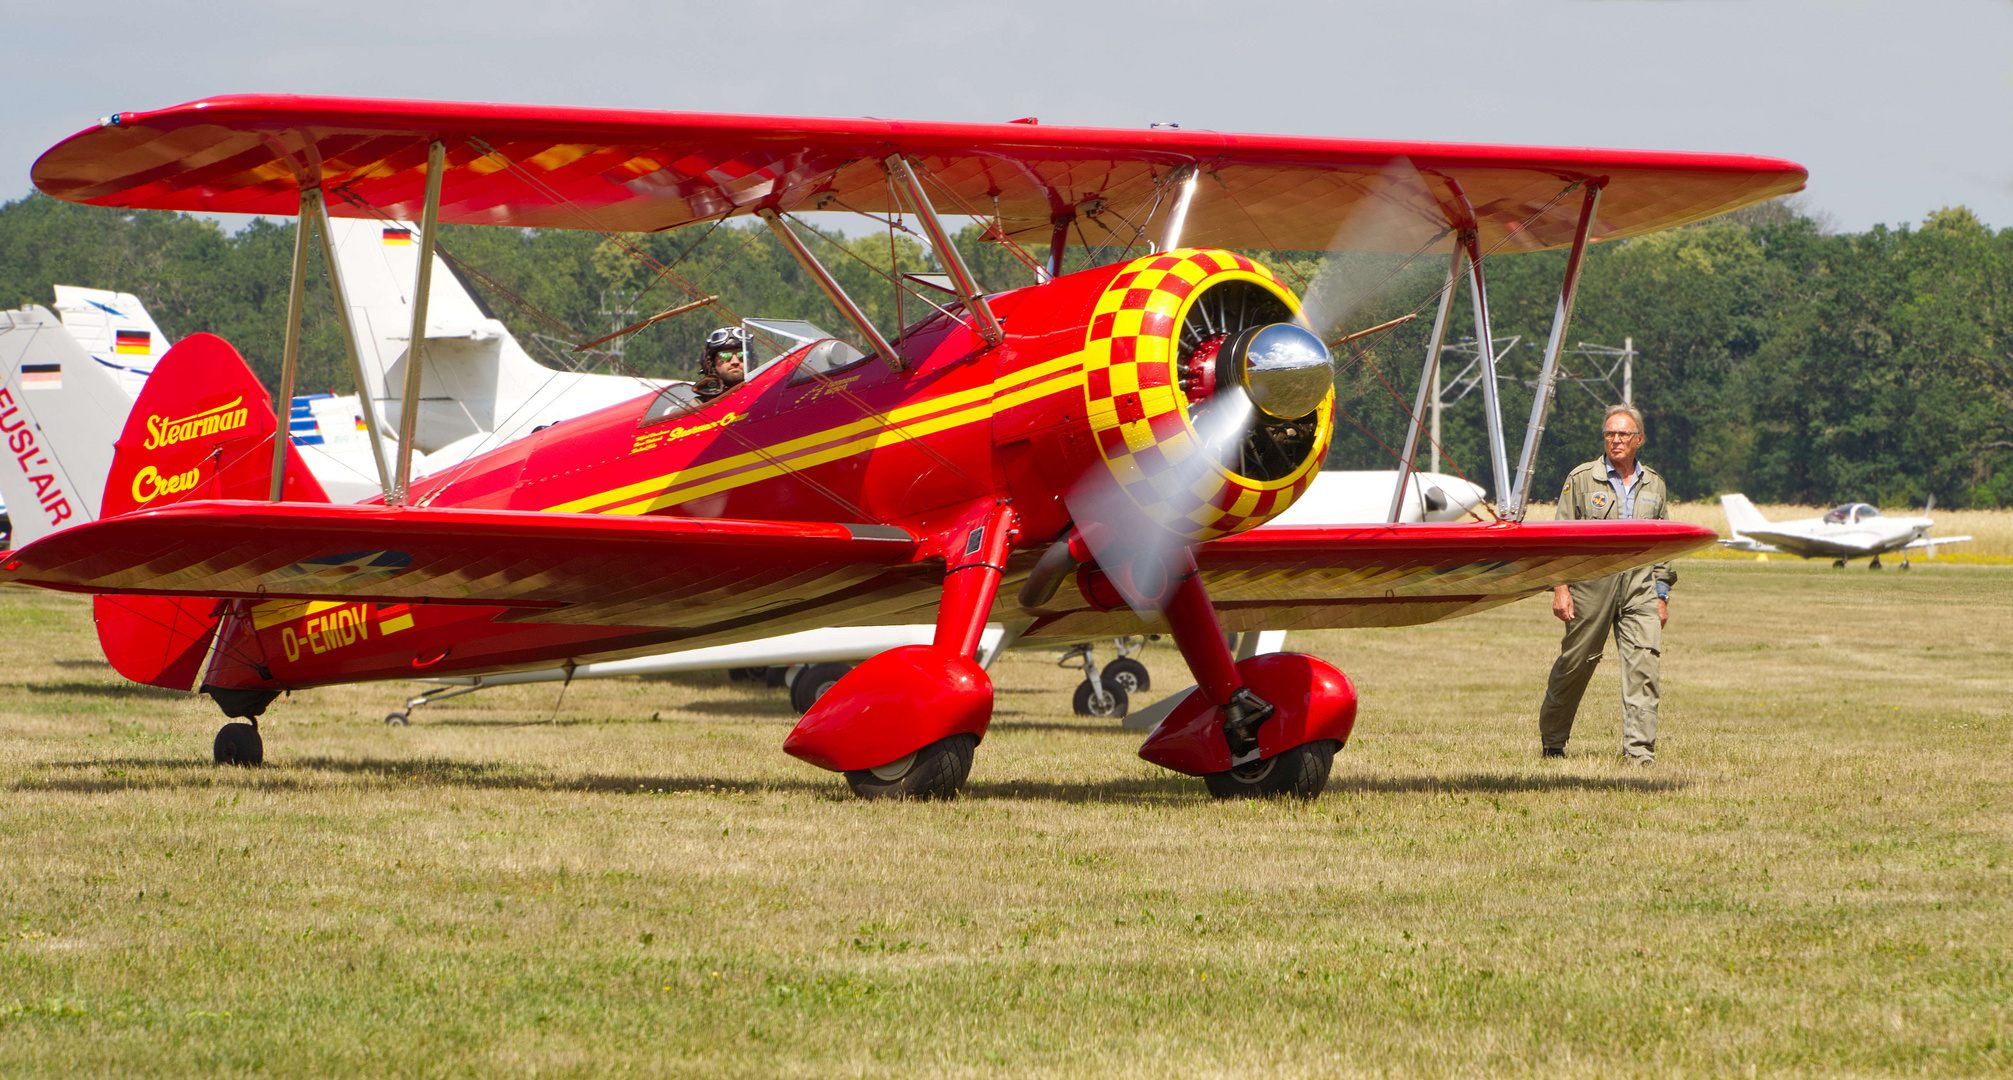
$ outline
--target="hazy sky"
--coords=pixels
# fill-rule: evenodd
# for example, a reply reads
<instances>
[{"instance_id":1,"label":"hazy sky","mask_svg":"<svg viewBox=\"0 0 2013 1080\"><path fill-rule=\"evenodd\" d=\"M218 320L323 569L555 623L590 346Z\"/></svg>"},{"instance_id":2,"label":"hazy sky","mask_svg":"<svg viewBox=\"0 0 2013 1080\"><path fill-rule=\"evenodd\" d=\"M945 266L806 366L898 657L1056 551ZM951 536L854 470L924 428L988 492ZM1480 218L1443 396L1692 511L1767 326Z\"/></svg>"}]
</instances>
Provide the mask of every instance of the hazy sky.
<instances>
[{"instance_id":1,"label":"hazy sky","mask_svg":"<svg viewBox=\"0 0 2013 1080\"><path fill-rule=\"evenodd\" d=\"M12 0L0 46L0 199L27 193L29 165L46 147L113 111L150 109L214 94L263 91L672 109L996 121L1035 114L1045 122L1127 127L1168 120L1190 127L1297 134L1746 152L1791 158L1810 169L1809 203L1847 229L1916 220L1941 205L1967 204L1994 226L2013 226L2013 0L1536 0L1485 2L1286 0L1240 6L1217 0L1027 0L813 3L802 0L579 0L559 6L500 0L323 5L324 15L270 3L109 0L88 9Z\"/></svg>"}]
</instances>

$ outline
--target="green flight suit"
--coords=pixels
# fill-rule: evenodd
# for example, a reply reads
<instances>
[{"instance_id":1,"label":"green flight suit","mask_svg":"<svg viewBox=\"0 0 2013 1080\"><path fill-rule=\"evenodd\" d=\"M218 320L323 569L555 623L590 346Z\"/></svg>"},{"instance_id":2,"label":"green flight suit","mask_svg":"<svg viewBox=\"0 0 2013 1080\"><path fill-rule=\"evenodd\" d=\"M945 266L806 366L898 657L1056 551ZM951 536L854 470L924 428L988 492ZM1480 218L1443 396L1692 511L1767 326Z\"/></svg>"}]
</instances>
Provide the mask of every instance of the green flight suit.
<instances>
[{"instance_id":1,"label":"green flight suit","mask_svg":"<svg viewBox=\"0 0 2013 1080\"><path fill-rule=\"evenodd\" d=\"M1623 754L1644 764L1655 760L1662 627L1656 609L1659 581L1667 592L1678 576L1666 562L1569 585L1575 617L1565 625L1559 656L1553 667L1539 717L1542 747L1563 749L1570 736L1580 701L1602 658L1607 638L1612 634L1622 668ZM1668 519L1666 487L1660 475L1638 461L1631 514L1627 513L1608 479L1608 468L1605 457L1577 466L1566 478L1555 516L1558 520Z\"/></svg>"}]
</instances>

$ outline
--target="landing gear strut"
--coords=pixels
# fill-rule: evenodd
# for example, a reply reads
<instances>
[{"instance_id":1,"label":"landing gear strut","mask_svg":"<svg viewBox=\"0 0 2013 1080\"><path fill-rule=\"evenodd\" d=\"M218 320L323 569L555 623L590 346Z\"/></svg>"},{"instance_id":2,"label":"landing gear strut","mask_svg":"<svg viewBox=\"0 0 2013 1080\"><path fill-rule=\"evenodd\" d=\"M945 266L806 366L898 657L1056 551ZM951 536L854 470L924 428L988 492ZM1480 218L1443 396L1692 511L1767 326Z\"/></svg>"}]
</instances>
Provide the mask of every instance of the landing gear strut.
<instances>
[{"instance_id":1,"label":"landing gear strut","mask_svg":"<svg viewBox=\"0 0 2013 1080\"><path fill-rule=\"evenodd\" d=\"M411 711L431 703L483 689L485 685L478 676L473 684L436 687L408 699L403 710L390 712L384 719L385 725L400 726L409 725Z\"/></svg>"}]
</instances>

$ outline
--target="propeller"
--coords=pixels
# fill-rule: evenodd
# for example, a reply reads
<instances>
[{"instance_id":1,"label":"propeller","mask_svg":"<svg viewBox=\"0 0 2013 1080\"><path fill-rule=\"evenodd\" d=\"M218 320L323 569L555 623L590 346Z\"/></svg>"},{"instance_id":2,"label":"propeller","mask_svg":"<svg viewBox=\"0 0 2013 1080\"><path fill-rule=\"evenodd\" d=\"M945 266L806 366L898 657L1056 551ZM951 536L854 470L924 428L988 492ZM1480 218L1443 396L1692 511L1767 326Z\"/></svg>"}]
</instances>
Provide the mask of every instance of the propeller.
<instances>
[{"instance_id":1,"label":"propeller","mask_svg":"<svg viewBox=\"0 0 2013 1080\"><path fill-rule=\"evenodd\" d=\"M1397 157L1361 185L1362 193L1344 217L1303 292L1302 322L1326 340L1358 310L1388 293L1401 275L1392 263L1400 256L1380 253L1403 252L1419 246L1405 237L1416 235L1421 221L1437 232L1445 229L1444 215L1427 183L1407 157Z\"/></svg>"},{"instance_id":2,"label":"propeller","mask_svg":"<svg viewBox=\"0 0 2013 1080\"><path fill-rule=\"evenodd\" d=\"M1194 568L1189 548L1207 537L1220 509L1211 501L1229 471L1265 480L1290 473L1305 457L1292 451L1292 443L1312 441L1315 415L1333 383L1334 367L1326 346L1311 331L1291 320L1225 330L1226 301L1247 317L1254 309L1249 296L1196 305L1204 331L1192 350L1184 348L1185 389L1190 397L1188 429L1136 456L1122 479L1107 469L1090 469L1064 497L1080 534L1109 581L1141 618L1154 618L1165 605L1175 584ZM1264 297L1284 309L1268 292Z\"/></svg>"}]
</instances>

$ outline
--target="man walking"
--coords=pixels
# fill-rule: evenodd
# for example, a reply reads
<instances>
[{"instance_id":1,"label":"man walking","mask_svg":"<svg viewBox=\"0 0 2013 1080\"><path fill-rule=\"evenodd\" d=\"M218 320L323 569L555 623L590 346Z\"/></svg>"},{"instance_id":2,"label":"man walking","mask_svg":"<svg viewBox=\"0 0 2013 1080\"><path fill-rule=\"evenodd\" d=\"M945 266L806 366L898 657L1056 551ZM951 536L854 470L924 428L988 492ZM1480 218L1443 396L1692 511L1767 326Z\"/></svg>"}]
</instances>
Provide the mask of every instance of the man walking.
<instances>
[{"instance_id":1,"label":"man walking","mask_svg":"<svg viewBox=\"0 0 2013 1080\"><path fill-rule=\"evenodd\" d=\"M1661 631L1668 618L1668 595L1677 575L1666 562L1554 589L1553 614L1566 624L1559 657L1554 664L1539 719L1543 758L1563 757L1580 701L1601 659L1608 635L1612 634L1622 668L1623 755L1642 765L1653 764L1656 744ZM1636 459L1644 439L1641 413L1627 405L1609 407L1603 422L1604 456L1574 468L1565 481L1555 516L1558 520L1667 519L1663 478Z\"/></svg>"}]
</instances>

